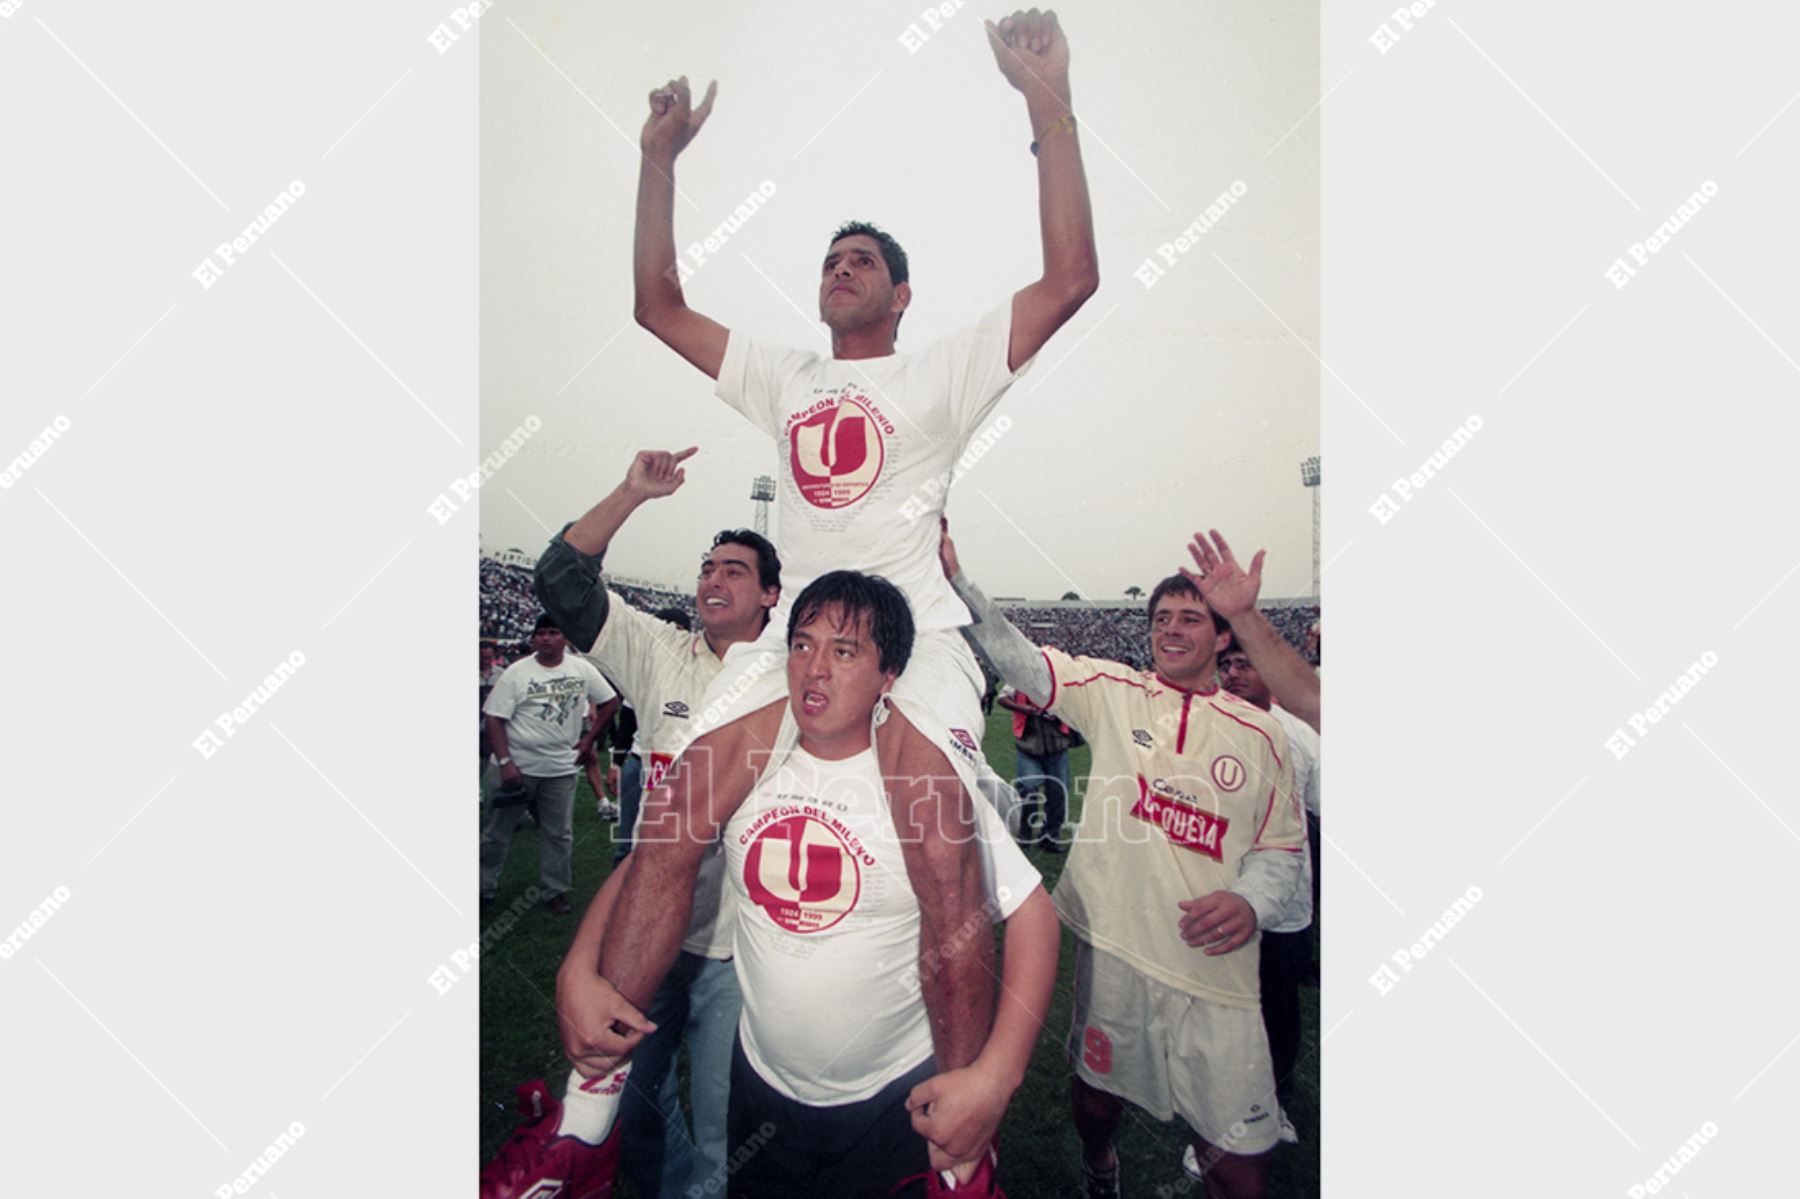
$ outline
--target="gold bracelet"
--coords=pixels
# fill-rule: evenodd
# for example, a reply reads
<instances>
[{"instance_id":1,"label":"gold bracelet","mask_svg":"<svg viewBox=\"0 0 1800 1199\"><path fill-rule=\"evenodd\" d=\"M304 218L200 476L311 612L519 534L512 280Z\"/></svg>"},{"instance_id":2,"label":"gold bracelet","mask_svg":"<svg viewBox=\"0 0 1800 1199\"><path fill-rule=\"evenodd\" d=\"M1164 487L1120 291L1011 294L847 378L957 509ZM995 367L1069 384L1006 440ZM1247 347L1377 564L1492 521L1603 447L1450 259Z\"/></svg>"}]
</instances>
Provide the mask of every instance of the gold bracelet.
<instances>
[{"instance_id":1,"label":"gold bracelet","mask_svg":"<svg viewBox=\"0 0 1800 1199\"><path fill-rule=\"evenodd\" d=\"M1030 146L1031 153L1035 156L1039 153L1041 143L1054 133L1060 131L1074 132L1076 125L1075 117L1072 112L1068 112L1047 127Z\"/></svg>"}]
</instances>

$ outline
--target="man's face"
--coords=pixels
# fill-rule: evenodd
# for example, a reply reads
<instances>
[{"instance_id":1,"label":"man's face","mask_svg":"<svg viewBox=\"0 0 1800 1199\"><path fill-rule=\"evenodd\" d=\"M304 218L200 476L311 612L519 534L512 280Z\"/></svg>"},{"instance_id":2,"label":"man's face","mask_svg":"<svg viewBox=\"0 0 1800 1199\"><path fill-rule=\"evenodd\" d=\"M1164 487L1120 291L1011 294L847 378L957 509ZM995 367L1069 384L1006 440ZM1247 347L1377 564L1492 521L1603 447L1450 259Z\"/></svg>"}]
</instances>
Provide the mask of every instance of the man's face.
<instances>
[{"instance_id":1,"label":"man's face","mask_svg":"<svg viewBox=\"0 0 1800 1199\"><path fill-rule=\"evenodd\" d=\"M1229 634L1217 632L1209 611L1199 598L1171 592L1163 597L1151 619L1151 642L1153 666L1157 672L1171 681L1192 689L1201 689L1210 685L1215 655L1228 642Z\"/></svg>"},{"instance_id":2,"label":"man's face","mask_svg":"<svg viewBox=\"0 0 1800 1199\"><path fill-rule=\"evenodd\" d=\"M494 660L494 655L491 647L484 645L480 647L480 669L483 674L487 673L492 667Z\"/></svg>"},{"instance_id":3,"label":"man's face","mask_svg":"<svg viewBox=\"0 0 1800 1199\"><path fill-rule=\"evenodd\" d=\"M1266 710L1270 708L1272 700L1268 688L1250 661L1248 655L1240 649L1225 652L1218 660L1218 669L1221 685L1228 691Z\"/></svg>"},{"instance_id":4,"label":"man's face","mask_svg":"<svg viewBox=\"0 0 1800 1199\"><path fill-rule=\"evenodd\" d=\"M850 331L884 323L896 312L903 311L910 300L910 285L893 283L877 241L868 235L856 234L834 241L823 262L819 294L821 320L835 331Z\"/></svg>"},{"instance_id":5,"label":"man's face","mask_svg":"<svg viewBox=\"0 0 1800 1199\"><path fill-rule=\"evenodd\" d=\"M554 660L563 654L566 643L563 633L558 629L546 627L535 631L531 639L531 646L535 654L541 657Z\"/></svg>"},{"instance_id":6,"label":"man's face","mask_svg":"<svg viewBox=\"0 0 1800 1199\"><path fill-rule=\"evenodd\" d=\"M751 547L728 542L711 550L704 556L696 588L696 608L702 629L709 634L739 633L746 634L761 630L763 611L774 606L780 596L777 588L765 589L760 585L756 553Z\"/></svg>"},{"instance_id":7,"label":"man's face","mask_svg":"<svg viewBox=\"0 0 1800 1199\"><path fill-rule=\"evenodd\" d=\"M844 622L842 607L830 604L791 634L787 669L790 704L801 733L802 747L814 755L831 760L846 758L869 748L871 717L875 705L892 684L896 675L880 670L878 649L868 632L869 614L860 614L854 622Z\"/></svg>"}]
</instances>

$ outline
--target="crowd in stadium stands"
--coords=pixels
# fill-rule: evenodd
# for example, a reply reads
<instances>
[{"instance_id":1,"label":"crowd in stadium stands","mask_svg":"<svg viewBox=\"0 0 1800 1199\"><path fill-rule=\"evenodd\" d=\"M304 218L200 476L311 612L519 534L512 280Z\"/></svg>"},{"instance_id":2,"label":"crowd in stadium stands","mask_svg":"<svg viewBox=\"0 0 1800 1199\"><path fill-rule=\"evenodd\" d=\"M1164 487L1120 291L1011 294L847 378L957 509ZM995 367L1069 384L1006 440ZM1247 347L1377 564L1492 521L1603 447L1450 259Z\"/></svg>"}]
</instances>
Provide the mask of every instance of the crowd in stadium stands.
<instances>
[{"instance_id":1,"label":"crowd in stadium stands","mask_svg":"<svg viewBox=\"0 0 1800 1199\"><path fill-rule=\"evenodd\" d=\"M531 572L483 558L480 563L480 634L482 639L506 644L524 646L542 609L533 592Z\"/></svg>"},{"instance_id":2,"label":"crowd in stadium stands","mask_svg":"<svg viewBox=\"0 0 1800 1199\"><path fill-rule=\"evenodd\" d=\"M1144 606L1101 606L1069 603L1043 606L1003 605L1006 616L1037 644L1057 646L1072 654L1104 658L1148 668L1148 620ZM481 637L526 651L525 644L542 609L532 591L531 571L483 559L480 565L481 593ZM681 608L693 619L693 594L613 582L611 586L630 606L650 612L669 607ZM1287 641L1306 651L1308 630L1319 620L1320 608L1314 605L1264 607L1265 614Z\"/></svg>"},{"instance_id":3,"label":"crowd in stadium stands","mask_svg":"<svg viewBox=\"0 0 1800 1199\"><path fill-rule=\"evenodd\" d=\"M1057 646L1072 654L1110 659L1142 669L1149 667L1147 611L1142 605L1128 607L1088 605L1024 606L1004 605L1004 614L1036 644ZM1263 609L1273 625L1296 648L1304 647L1308 628L1320 617L1318 605L1290 607L1268 607Z\"/></svg>"},{"instance_id":4,"label":"crowd in stadium stands","mask_svg":"<svg viewBox=\"0 0 1800 1199\"><path fill-rule=\"evenodd\" d=\"M643 611L654 612L671 607L681 609L688 620L690 629L698 624L692 591L685 594L667 590L649 588L620 583L613 581L608 585L630 605Z\"/></svg>"},{"instance_id":5,"label":"crowd in stadium stands","mask_svg":"<svg viewBox=\"0 0 1800 1199\"><path fill-rule=\"evenodd\" d=\"M1148 621L1144 610L1138 607L1063 606L1049 607L1007 605L1003 609L1007 617L1035 644L1058 647L1074 655L1104 658L1143 668L1149 664Z\"/></svg>"}]
</instances>

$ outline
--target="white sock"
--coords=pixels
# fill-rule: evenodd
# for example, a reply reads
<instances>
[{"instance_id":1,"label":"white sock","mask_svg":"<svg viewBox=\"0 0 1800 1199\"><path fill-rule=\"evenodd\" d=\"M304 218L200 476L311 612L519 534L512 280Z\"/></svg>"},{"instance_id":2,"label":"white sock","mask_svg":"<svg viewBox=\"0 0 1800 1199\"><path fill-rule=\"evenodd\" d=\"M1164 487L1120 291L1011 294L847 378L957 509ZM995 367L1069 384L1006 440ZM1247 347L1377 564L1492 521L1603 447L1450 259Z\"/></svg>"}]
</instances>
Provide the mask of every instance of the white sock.
<instances>
[{"instance_id":1,"label":"white sock","mask_svg":"<svg viewBox=\"0 0 1800 1199\"><path fill-rule=\"evenodd\" d=\"M558 1130L560 1134L572 1136L591 1145L600 1145L610 1135L621 1105L625 1084L631 1068L629 1062L606 1074L587 1080L577 1071L572 1070L566 1087Z\"/></svg>"}]
</instances>

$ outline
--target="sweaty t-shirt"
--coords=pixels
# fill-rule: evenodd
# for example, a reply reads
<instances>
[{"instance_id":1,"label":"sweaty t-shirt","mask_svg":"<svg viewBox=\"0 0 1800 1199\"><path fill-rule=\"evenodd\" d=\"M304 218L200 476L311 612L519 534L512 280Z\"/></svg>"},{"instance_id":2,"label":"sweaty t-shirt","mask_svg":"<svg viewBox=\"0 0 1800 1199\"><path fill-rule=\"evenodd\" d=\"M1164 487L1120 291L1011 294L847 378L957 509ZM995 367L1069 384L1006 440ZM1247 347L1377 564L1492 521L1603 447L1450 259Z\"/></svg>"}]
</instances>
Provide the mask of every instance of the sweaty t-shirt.
<instances>
[{"instance_id":1,"label":"sweaty t-shirt","mask_svg":"<svg viewBox=\"0 0 1800 1199\"><path fill-rule=\"evenodd\" d=\"M746 1057L762 1078L788 1098L814 1106L837 1106L868 1098L933 1054L933 1041L919 980L920 917L873 750L839 761L825 761L797 749L765 777L724 827L729 883L737 897L736 959L744 1002L739 1031ZM975 802L991 916L996 921L1009 917L1041 882L989 803Z\"/></svg>"},{"instance_id":2,"label":"sweaty t-shirt","mask_svg":"<svg viewBox=\"0 0 1800 1199\"><path fill-rule=\"evenodd\" d=\"M767 347L731 333L715 393L777 441L784 595L795 596L814 578L833 569L854 569L885 576L906 594L920 632L961 627L970 621L967 609L952 591L939 566L939 518L956 471L1005 431L998 426L980 427L1004 392L1031 364L1009 371L1011 299L969 329L946 336L917 351L870 359L838 360L814 352Z\"/></svg>"}]
</instances>

